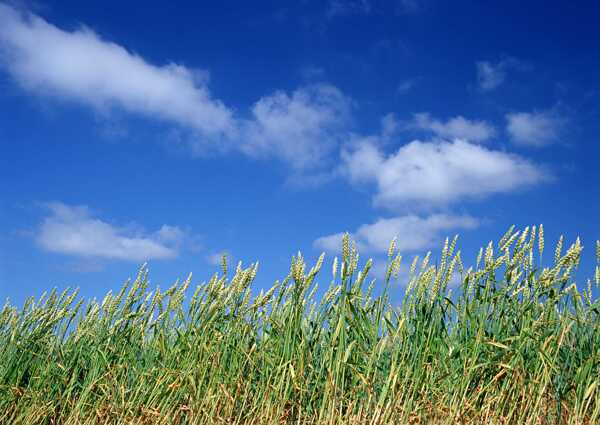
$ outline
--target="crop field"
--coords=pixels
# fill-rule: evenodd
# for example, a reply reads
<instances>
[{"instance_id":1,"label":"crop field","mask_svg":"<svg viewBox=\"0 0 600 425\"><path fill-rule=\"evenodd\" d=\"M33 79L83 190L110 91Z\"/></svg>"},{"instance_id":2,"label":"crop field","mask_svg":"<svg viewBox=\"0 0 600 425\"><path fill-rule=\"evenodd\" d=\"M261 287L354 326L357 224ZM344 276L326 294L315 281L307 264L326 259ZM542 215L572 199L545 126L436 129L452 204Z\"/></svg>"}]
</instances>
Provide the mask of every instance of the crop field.
<instances>
[{"instance_id":1,"label":"crop field","mask_svg":"<svg viewBox=\"0 0 600 425\"><path fill-rule=\"evenodd\" d=\"M100 301L79 299L76 291L52 292L29 300L22 308L6 304L0 312L0 423L5 424L572 424L599 424L600 420L600 304L591 293L600 280L600 270L577 271L583 247L578 239L570 245L561 241L544 251L543 227L511 230L498 242L483 247L471 268L464 263L455 239L446 241L440 254L404 261L391 243L386 277L377 281L369 277L370 261L360 261L356 248L347 236L343 241L341 257L325 264L323 256L312 266L299 254L292 259L289 275L259 295L251 289L259 265L230 267L224 260L221 272L194 288L190 278L165 290L149 287L147 267L142 267L136 278ZM400 305L390 303L390 291L406 291ZM600 261L600 242L595 244L596 262ZM401 283L391 283L400 272Z\"/></svg>"}]
</instances>

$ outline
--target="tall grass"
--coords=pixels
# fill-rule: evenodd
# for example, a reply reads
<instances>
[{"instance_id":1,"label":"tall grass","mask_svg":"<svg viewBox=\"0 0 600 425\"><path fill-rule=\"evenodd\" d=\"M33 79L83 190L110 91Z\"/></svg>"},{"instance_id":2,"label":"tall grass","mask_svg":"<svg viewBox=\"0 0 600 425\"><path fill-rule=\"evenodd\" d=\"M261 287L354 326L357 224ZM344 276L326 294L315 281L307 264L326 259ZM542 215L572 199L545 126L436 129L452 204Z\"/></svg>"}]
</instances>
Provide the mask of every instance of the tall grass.
<instances>
[{"instance_id":1,"label":"tall grass","mask_svg":"<svg viewBox=\"0 0 600 425\"><path fill-rule=\"evenodd\" d=\"M21 310L7 304L0 313L0 423L5 424L193 424L350 423L596 424L600 422L600 302L592 299L592 281L580 282L580 291L573 278L583 248L578 240L563 252L562 239L554 251L554 265L543 268L539 259L544 251L543 228L515 232L513 228L496 244L481 250L474 267L465 270L455 240L447 241L435 265L430 255L412 262L402 304L396 307L389 302L390 278L399 272L401 259L392 242L386 278L380 283L368 279L371 260L360 270L356 247L344 238L341 261L334 261L330 287L325 293L317 291L316 279L323 262L323 255L310 270L300 254L292 259L289 276L255 297L249 288L257 273L257 264L228 273L226 261L221 272L191 291L191 277L165 291L148 289L147 269L143 267L133 282L126 283L117 295L109 293L101 302L78 300L77 292L52 293L27 301ZM452 295L449 287L458 275L461 282ZM600 271L596 268L595 285L600 278Z\"/></svg>"}]
</instances>

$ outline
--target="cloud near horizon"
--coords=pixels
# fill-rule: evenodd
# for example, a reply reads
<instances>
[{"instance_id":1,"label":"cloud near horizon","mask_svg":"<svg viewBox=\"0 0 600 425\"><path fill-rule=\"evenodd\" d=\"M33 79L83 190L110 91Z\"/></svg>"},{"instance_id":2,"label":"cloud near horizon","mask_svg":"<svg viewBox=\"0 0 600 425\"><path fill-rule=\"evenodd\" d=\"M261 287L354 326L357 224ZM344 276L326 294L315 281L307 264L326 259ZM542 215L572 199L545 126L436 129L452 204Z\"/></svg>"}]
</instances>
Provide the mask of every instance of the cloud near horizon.
<instances>
[{"instance_id":1,"label":"cloud near horizon","mask_svg":"<svg viewBox=\"0 0 600 425\"><path fill-rule=\"evenodd\" d=\"M389 218L380 218L373 223L361 225L358 229L350 234L351 238L356 241L358 249L362 252L377 253L386 253L392 238L397 237L397 247L400 252L414 252L430 248L437 243L444 237L443 232L448 232L458 229L473 229L479 226L480 221L470 216L462 215L436 214L424 217L413 215L408 215ZM328 252L338 252L341 248L341 240L345 233L338 233L317 238L314 242L315 247Z\"/></svg>"},{"instance_id":2,"label":"cloud near horizon","mask_svg":"<svg viewBox=\"0 0 600 425\"><path fill-rule=\"evenodd\" d=\"M185 238L185 234L179 227L164 225L154 233L140 232L133 232L121 227L117 227L94 217L87 206L71 206L58 202L54 202L46 205L50 213L42 222L38 233L35 237L37 244L46 251L80 257L133 261L138 262L152 260L172 259L178 256L180 246Z\"/></svg>"},{"instance_id":3,"label":"cloud near horizon","mask_svg":"<svg viewBox=\"0 0 600 425\"><path fill-rule=\"evenodd\" d=\"M446 210L449 205L464 200L513 191L540 183L553 178L545 169L519 156L492 149L460 139L450 141L441 139L425 142L416 140L405 144L388 154L382 150L397 130L397 122L392 115L386 115L381 122L381 135L357 138L344 148L341 155L342 163L338 171L352 183L374 184L376 189L373 198L374 205L390 210L408 211L408 214L386 218L379 218L375 222L361 225L350 234L362 251L380 254L386 252L392 239L398 236L398 247L401 252L414 252L431 248L450 232L475 229L481 225L481 220L471 216L440 212L424 216L414 213L422 209ZM317 238L313 243L314 247L330 252L339 252L344 233L335 233Z\"/></svg>"},{"instance_id":4,"label":"cloud near horizon","mask_svg":"<svg viewBox=\"0 0 600 425\"><path fill-rule=\"evenodd\" d=\"M73 31L63 30L32 13L23 13L0 2L0 65L28 92L66 99L99 110L116 107L133 114L161 120L190 131L196 136L190 144L192 152L214 149L238 151L251 158L276 158L289 164L292 171L300 175L307 170L318 176L337 158L341 161L336 173L354 184L371 184L375 186L374 205L391 210L417 211L424 207L441 208L462 200L509 192L540 183L551 177L544 169L523 157L479 145L497 136L496 128L486 121L466 119L461 114L442 121L427 113L415 114L409 122L399 122L392 113L382 117L380 135L367 137L351 136L353 100L332 84L322 83L306 85L291 91L278 90L262 96L244 111L236 112L209 92L207 74L176 63L157 65L84 27ZM134 261L175 258L184 233L178 227L164 226L155 233L135 234L93 217L87 207L72 207L58 203L49 206L51 214L44 219L37 240L40 246L49 251L85 257L111 258ZM418 249L435 241L439 232L456 228L470 229L478 224L472 217L437 214L426 218L413 215L384 219L360 227L354 234L367 250L380 251L390 232L415 234L413 245L404 245L405 249ZM543 114L507 114L508 132L516 143L533 144L552 139L555 133ZM401 145L391 152L383 151L382 141L390 142L404 130L417 130L437 139L432 141L415 140ZM340 237L336 234L320 238L318 244L329 246ZM505 76L488 75L487 85L497 87ZM369 2L355 2L358 8Z\"/></svg>"}]
</instances>

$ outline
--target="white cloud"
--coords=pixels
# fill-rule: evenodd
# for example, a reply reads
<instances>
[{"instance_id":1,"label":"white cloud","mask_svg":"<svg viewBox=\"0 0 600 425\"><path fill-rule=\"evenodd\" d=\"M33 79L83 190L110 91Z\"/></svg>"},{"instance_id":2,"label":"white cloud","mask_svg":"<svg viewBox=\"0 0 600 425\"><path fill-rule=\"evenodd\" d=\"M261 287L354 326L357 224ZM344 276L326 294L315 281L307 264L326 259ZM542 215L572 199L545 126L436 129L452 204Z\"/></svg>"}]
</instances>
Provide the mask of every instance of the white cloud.
<instances>
[{"instance_id":1,"label":"white cloud","mask_svg":"<svg viewBox=\"0 0 600 425\"><path fill-rule=\"evenodd\" d=\"M351 101L333 86L325 84L317 84L298 89L290 95L279 91L270 96L261 98L252 108L253 119L247 122L242 133L244 141L241 149L248 155L261 157L276 156L284 159L297 169L310 168L320 163L333 149L339 142L350 115Z\"/></svg>"},{"instance_id":2,"label":"white cloud","mask_svg":"<svg viewBox=\"0 0 600 425\"><path fill-rule=\"evenodd\" d=\"M355 142L351 148L345 149L342 153L341 173L355 183L374 182L377 188L374 198L375 204L389 208L424 205L442 205L468 198L479 197L495 193L509 192L544 181L549 177L544 170L520 156L489 149L463 140L423 142L413 141L401 147L394 153L387 155L377 146L378 138L366 138Z\"/></svg>"},{"instance_id":3,"label":"white cloud","mask_svg":"<svg viewBox=\"0 0 600 425\"><path fill-rule=\"evenodd\" d=\"M445 236L444 232L454 231L458 229L473 229L479 225L479 221L473 217L442 214L436 214L425 217L414 215L408 215L391 218L381 218L373 223L362 225L350 235L356 242L360 252L386 253L392 238L397 237L397 247L400 252L412 252L430 248L439 242ZM338 233L318 238L314 243L314 247L330 252L336 252L340 250L343 233Z\"/></svg>"},{"instance_id":4,"label":"white cloud","mask_svg":"<svg viewBox=\"0 0 600 425\"><path fill-rule=\"evenodd\" d=\"M494 127L484 121L469 120L461 116L454 117L445 122L434 119L427 113L419 113L414 115L414 120L412 127L430 132L440 137L448 139L464 139L475 142L482 142L494 137L495 133Z\"/></svg>"},{"instance_id":5,"label":"white cloud","mask_svg":"<svg viewBox=\"0 0 600 425\"><path fill-rule=\"evenodd\" d=\"M490 91L495 89L504 83L508 70L524 70L529 69L529 65L513 57L509 57L494 63L487 61L476 61L477 77L478 86L481 91Z\"/></svg>"},{"instance_id":6,"label":"white cloud","mask_svg":"<svg viewBox=\"0 0 600 425\"><path fill-rule=\"evenodd\" d=\"M552 111L535 111L530 113L526 112L510 113L506 115L507 125L507 130L513 142L520 145L539 147L555 142L559 137L562 130L566 122L564 118Z\"/></svg>"},{"instance_id":7,"label":"white cloud","mask_svg":"<svg viewBox=\"0 0 600 425\"><path fill-rule=\"evenodd\" d=\"M32 14L24 14L7 5L0 4L0 63L26 90L78 102L102 110L115 106L129 112L163 120L191 133L190 137L183 133L182 140L194 153L201 154L214 149L222 151L235 149L253 157L275 157L288 162L296 169L310 168L318 164L339 143L340 129L349 120L350 100L333 86L325 84L308 85L290 93L279 91L258 100L249 112L249 120L234 116L234 112L209 93L207 73L171 63L163 66L153 65L139 56L114 43L104 40L87 27L67 32Z\"/></svg>"},{"instance_id":8,"label":"white cloud","mask_svg":"<svg viewBox=\"0 0 600 425\"><path fill-rule=\"evenodd\" d=\"M156 232L149 234L139 233L133 234L125 229L114 226L92 216L88 208L84 206L70 206L60 203L52 203L47 205L51 214L43 220L36 240L40 247L48 251L81 257L113 259L136 261L144 261L154 259L168 259L176 257L179 252L179 247L185 236L183 231L177 227L164 225Z\"/></svg>"},{"instance_id":9,"label":"white cloud","mask_svg":"<svg viewBox=\"0 0 600 425\"><path fill-rule=\"evenodd\" d=\"M2 63L20 84L31 91L47 93L78 101L99 108L116 105L128 111L156 117L195 129L205 136L217 137L234 131L231 111L219 101L212 98L206 85L206 79L183 66L171 63L163 66L152 65L139 56L116 44L103 40L91 30L85 27L72 32L64 31L33 14L22 14L7 5L0 4L0 49Z\"/></svg>"}]
</instances>

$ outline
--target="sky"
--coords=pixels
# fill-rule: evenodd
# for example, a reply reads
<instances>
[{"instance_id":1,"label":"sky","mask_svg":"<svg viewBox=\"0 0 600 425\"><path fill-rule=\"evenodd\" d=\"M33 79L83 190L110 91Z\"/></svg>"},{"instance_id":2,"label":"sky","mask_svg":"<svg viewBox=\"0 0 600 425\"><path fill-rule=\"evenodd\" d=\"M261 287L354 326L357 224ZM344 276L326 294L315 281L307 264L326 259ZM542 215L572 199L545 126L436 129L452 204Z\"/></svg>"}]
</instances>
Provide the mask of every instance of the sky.
<instances>
[{"instance_id":1,"label":"sky","mask_svg":"<svg viewBox=\"0 0 600 425\"><path fill-rule=\"evenodd\" d=\"M223 252L235 263L261 261L255 287L267 287L287 274L291 257L300 249L310 263L325 251L328 265L340 249L340 237L347 231L356 240L362 259L374 258L376 275L381 276L389 242L395 235L407 269L412 256L439 251L445 237L457 234L465 263L473 263L479 247L500 238L513 223L519 228L543 223L550 248L562 233L570 244L579 235L586 249L578 279L580 283L593 274L595 240L600 239L599 143L600 123L600 7L597 2L515 1L362 0L222 2L85 2L66 0L0 2L0 298L18 304L51 288L79 287L84 296L97 297L117 288L145 262L149 264L151 284L166 287L192 273L196 284L216 273ZM327 265L320 279L327 286L330 272ZM400 295L404 282L398 281L393 288Z\"/></svg>"}]
</instances>

